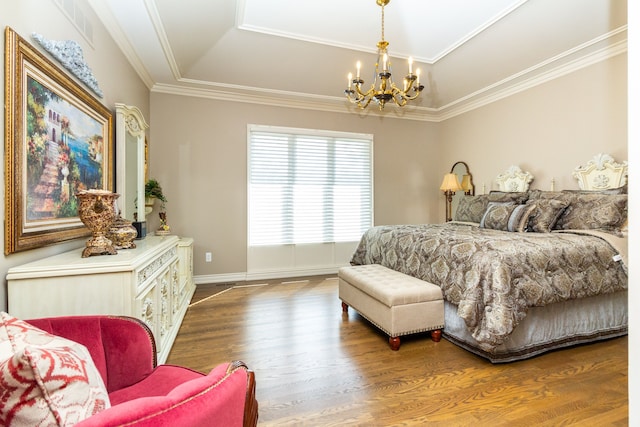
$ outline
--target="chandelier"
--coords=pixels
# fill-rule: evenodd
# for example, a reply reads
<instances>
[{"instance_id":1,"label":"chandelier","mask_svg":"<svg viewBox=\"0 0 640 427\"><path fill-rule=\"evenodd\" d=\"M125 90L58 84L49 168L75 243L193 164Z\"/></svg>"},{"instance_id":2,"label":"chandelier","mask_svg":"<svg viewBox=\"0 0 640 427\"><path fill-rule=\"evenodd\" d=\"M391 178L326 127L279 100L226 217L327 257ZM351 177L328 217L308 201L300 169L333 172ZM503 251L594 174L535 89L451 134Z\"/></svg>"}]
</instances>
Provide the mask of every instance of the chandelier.
<instances>
[{"instance_id":1,"label":"chandelier","mask_svg":"<svg viewBox=\"0 0 640 427\"><path fill-rule=\"evenodd\" d=\"M348 76L348 87L344 92L350 102L355 104L361 109L365 109L373 100L378 104L381 112L387 102L392 101L399 107L405 106L408 101L416 99L424 87L420 82L420 69L415 70L417 74L413 74L413 59L409 56L408 63L408 74L403 78L402 90L392 81L391 62L387 50L389 44L384 38L384 8L391 0L375 0L381 8L381 40L377 43L378 53L373 80L369 90L363 92L364 81L360 76L361 63L358 61L356 65L356 78L350 72Z\"/></svg>"}]
</instances>

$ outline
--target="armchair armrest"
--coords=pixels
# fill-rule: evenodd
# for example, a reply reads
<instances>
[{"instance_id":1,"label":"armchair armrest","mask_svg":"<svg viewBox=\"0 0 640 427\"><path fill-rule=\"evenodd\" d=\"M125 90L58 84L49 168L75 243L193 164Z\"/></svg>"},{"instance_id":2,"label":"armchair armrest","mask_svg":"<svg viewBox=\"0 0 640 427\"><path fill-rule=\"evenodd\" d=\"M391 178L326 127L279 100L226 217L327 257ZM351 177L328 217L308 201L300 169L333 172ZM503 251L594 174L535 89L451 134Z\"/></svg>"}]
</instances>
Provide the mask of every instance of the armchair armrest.
<instances>
[{"instance_id":1,"label":"armchair armrest","mask_svg":"<svg viewBox=\"0 0 640 427\"><path fill-rule=\"evenodd\" d=\"M115 316L97 315L95 316L68 316L27 320L27 322L49 333L63 337L79 343L87 347L109 393L131 385L143 379L151 373L157 364L155 341L149 328L141 321L135 318L124 316Z\"/></svg>"},{"instance_id":2,"label":"armchair armrest","mask_svg":"<svg viewBox=\"0 0 640 427\"><path fill-rule=\"evenodd\" d=\"M104 427L125 425L143 427L171 426L176 425L193 426L256 427L258 415L257 401L254 396L250 401L246 400L255 395L255 383L253 374L242 361L218 365L207 374L196 377L179 384L167 393L136 398L118 404L78 423L77 427ZM162 365L170 369L171 365Z\"/></svg>"}]
</instances>

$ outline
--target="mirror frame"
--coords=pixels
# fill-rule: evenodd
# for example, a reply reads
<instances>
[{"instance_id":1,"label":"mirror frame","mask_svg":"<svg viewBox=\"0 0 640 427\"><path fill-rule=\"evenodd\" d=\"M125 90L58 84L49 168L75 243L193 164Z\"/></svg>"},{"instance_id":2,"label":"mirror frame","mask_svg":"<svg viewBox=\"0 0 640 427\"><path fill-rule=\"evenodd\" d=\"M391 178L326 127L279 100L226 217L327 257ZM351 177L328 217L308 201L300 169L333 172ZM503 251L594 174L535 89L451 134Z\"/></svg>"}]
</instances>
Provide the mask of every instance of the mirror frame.
<instances>
[{"instance_id":1,"label":"mirror frame","mask_svg":"<svg viewBox=\"0 0 640 427\"><path fill-rule=\"evenodd\" d=\"M121 212L123 218L133 219L133 212L127 212L126 203L127 198L126 189L126 181L132 177L127 177L127 164L126 153L127 135L133 136L136 140L137 165L136 166L136 200L138 200L136 211L137 215L137 222L145 222L145 195L144 188L145 184L146 152L145 133L149 126L145 120L141 110L134 106L130 106L120 103L116 103L116 165L118 171L116 175L116 191L121 195L118 199L118 206Z\"/></svg>"},{"instance_id":2,"label":"mirror frame","mask_svg":"<svg viewBox=\"0 0 640 427\"><path fill-rule=\"evenodd\" d=\"M464 166L465 168L466 173L469 177L469 183L471 187L471 190L465 191L464 194L467 195L475 195L475 186L473 183L473 177L466 162L462 161L456 161L451 168L451 172L449 173L455 173L454 170L456 166L460 164ZM459 182L462 184L462 180L460 178Z\"/></svg>"}]
</instances>

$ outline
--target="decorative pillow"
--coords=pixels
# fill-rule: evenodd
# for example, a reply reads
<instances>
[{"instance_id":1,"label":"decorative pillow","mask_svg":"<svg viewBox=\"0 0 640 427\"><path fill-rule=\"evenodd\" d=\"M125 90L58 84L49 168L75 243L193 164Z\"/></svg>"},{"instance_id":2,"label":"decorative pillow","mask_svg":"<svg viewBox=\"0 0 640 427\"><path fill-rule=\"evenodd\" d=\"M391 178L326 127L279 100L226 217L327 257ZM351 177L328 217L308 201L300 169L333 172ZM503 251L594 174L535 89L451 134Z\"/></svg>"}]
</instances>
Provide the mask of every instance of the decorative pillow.
<instances>
[{"instance_id":1,"label":"decorative pillow","mask_svg":"<svg viewBox=\"0 0 640 427\"><path fill-rule=\"evenodd\" d=\"M489 200L497 202L513 202L517 204L524 204L528 199L530 195L526 192L506 192L502 191L492 190L489 195Z\"/></svg>"},{"instance_id":2,"label":"decorative pillow","mask_svg":"<svg viewBox=\"0 0 640 427\"><path fill-rule=\"evenodd\" d=\"M529 218L527 229L529 231L546 233L551 232L559 217L569 205L569 202L560 200L548 199L529 200L526 204L535 204L535 208Z\"/></svg>"},{"instance_id":3,"label":"decorative pillow","mask_svg":"<svg viewBox=\"0 0 640 427\"><path fill-rule=\"evenodd\" d=\"M528 200L538 200L542 199L547 200L559 200L564 202L569 203L575 198L575 193L562 191L546 191L535 189L528 192L529 196Z\"/></svg>"},{"instance_id":4,"label":"decorative pillow","mask_svg":"<svg viewBox=\"0 0 640 427\"><path fill-rule=\"evenodd\" d=\"M0 405L0 425L23 425L27 426L60 425L72 425L89 417L110 406L109 397L101 377L96 368L86 347L72 341L49 334L1 311L0 317L0 391L2 405ZM9 348L11 353L7 354Z\"/></svg>"},{"instance_id":5,"label":"decorative pillow","mask_svg":"<svg viewBox=\"0 0 640 427\"><path fill-rule=\"evenodd\" d=\"M520 204L525 202L527 198L527 194L518 192L491 192L491 194L474 196L465 196L460 199L453 219L457 221L480 223L489 203L494 202L504 203L508 202Z\"/></svg>"},{"instance_id":6,"label":"decorative pillow","mask_svg":"<svg viewBox=\"0 0 640 427\"><path fill-rule=\"evenodd\" d=\"M527 225L529 217L534 209L536 208L535 204L516 205L511 203L500 203L490 202L486 211L480 223L480 227L505 231L516 232L523 232Z\"/></svg>"},{"instance_id":7,"label":"decorative pillow","mask_svg":"<svg viewBox=\"0 0 640 427\"><path fill-rule=\"evenodd\" d=\"M628 208L628 195L624 194L618 195L596 194L573 194L574 199L559 218L554 228L563 230L574 229L597 229L607 231L619 232L621 228L627 220Z\"/></svg>"},{"instance_id":8,"label":"decorative pillow","mask_svg":"<svg viewBox=\"0 0 640 427\"><path fill-rule=\"evenodd\" d=\"M482 196L465 196L459 199L458 205L453 219L457 221L461 221L479 223L486 209L488 202L488 197L484 195Z\"/></svg>"},{"instance_id":9,"label":"decorative pillow","mask_svg":"<svg viewBox=\"0 0 640 427\"><path fill-rule=\"evenodd\" d=\"M564 192L568 192L580 194L604 194L613 195L628 194L628 185L626 184L616 188L612 188L601 190L561 190Z\"/></svg>"}]
</instances>

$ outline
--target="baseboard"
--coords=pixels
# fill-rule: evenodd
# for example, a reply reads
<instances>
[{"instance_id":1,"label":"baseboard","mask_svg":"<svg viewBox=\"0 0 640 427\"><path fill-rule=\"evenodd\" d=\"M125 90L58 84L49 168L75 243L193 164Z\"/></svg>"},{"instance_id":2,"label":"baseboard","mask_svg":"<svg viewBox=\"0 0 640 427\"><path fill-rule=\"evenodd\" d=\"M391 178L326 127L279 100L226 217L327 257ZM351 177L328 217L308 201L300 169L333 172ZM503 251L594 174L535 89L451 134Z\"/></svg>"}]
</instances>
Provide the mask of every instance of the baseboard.
<instances>
[{"instance_id":1,"label":"baseboard","mask_svg":"<svg viewBox=\"0 0 640 427\"><path fill-rule=\"evenodd\" d=\"M343 265L331 266L317 268L306 268L287 270L278 270L260 271L220 274L206 275L194 275L194 281L196 285L201 284L239 282L257 280L265 280L279 278L286 278L325 275L337 274L338 269Z\"/></svg>"}]
</instances>

